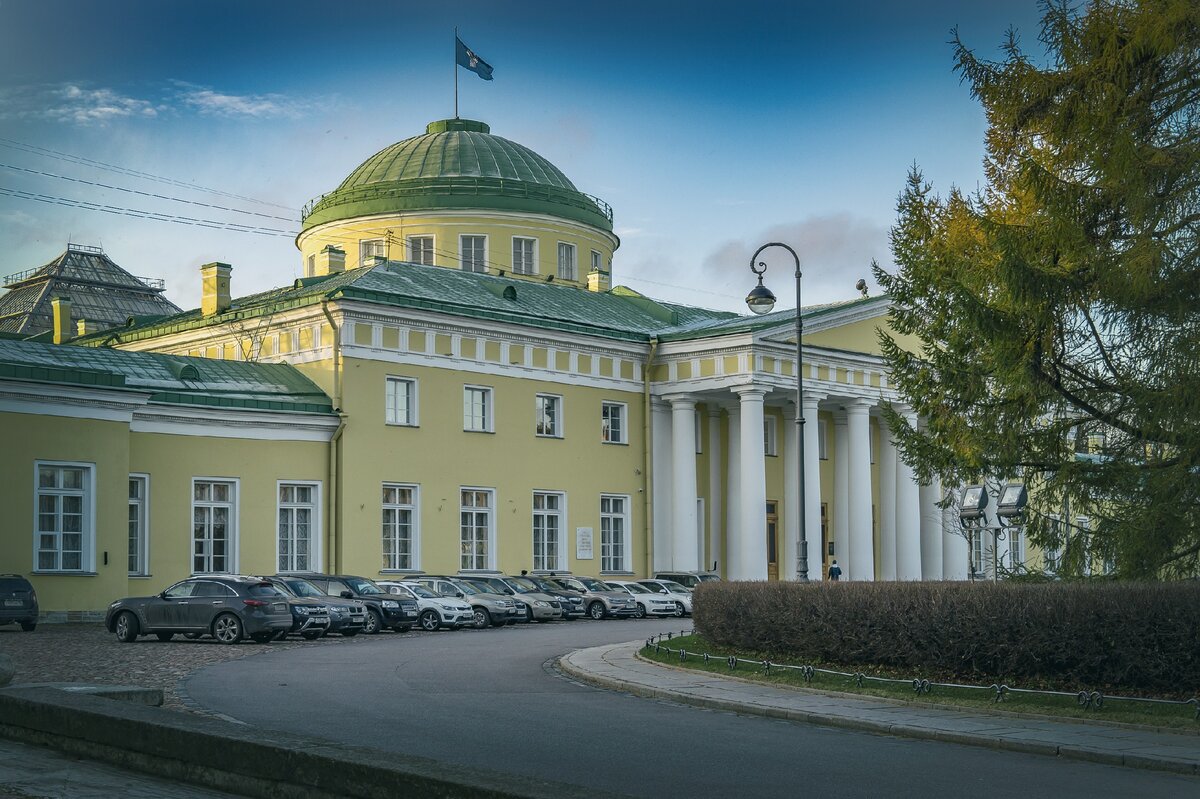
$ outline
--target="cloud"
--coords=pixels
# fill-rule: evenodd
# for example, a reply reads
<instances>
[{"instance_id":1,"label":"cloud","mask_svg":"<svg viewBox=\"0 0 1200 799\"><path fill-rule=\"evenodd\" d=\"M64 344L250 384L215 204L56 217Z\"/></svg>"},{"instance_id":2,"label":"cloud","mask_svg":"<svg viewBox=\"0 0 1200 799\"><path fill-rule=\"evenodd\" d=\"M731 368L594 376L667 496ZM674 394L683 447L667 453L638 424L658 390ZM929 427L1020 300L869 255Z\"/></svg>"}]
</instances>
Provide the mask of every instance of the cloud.
<instances>
[{"instance_id":1,"label":"cloud","mask_svg":"<svg viewBox=\"0 0 1200 799\"><path fill-rule=\"evenodd\" d=\"M110 88L92 88L74 82L58 85L17 87L0 91L0 118L45 119L84 126L93 125L103 126L114 120L126 118L154 118L162 109L151 101L126 95Z\"/></svg>"},{"instance_id":2,"label":"cloud","mask_svg":"<svg viewBox=\"0 0 1200 799\"><path fill-rule=\"evenodd\" d=\"M310 108L311 103L294 99L281 94L233 94L217 91L210 88L177 81L175 85L179 87L177 98L181 105L202 115L232 118L241 117L264 119L285 117L298 118Z\"/></svg>"}]
</instances>

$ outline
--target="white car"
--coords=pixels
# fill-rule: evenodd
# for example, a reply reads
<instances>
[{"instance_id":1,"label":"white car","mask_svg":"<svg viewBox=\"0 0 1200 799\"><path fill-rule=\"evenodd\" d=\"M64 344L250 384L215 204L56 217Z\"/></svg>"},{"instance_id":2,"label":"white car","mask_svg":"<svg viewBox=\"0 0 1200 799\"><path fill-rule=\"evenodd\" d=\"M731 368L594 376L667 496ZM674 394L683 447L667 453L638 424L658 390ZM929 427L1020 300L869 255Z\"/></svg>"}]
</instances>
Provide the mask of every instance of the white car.
<instances>
[{"instance_id":1,"label":"white car","mask_svg":"<svg viewBox=\"0 0 1200 799\"><path fill-rule=\"evenodd\" d=\"M441 596L416 583L384 581L377 581L377 585L389 593L412 597L417 601L419 609L418 624L422 630L435 631L443 628L456 629L460 627L474 624L474 612L470 605L460 599Z\"/></svg>"},{"instance_id":2,"label":"white car","mask_svg":"<svg viewBox=\"0 0 1200 799\"><path fill-rule=\"evenodd\" d=\"M638 609L634 616L636 618L671 616L676 614L677 606L673 599L663 596L636 582L606 580L607 584L632 595L637 602Z\"/></svg>"},{"instance_id":3,"label":"white car","mask_svg":"<svg viewBox=\"0 0 1200 799\"><path fill-rule=\"evenodd\" d=\"M664 595L675 603L676 607L674 616L692 615L692 591L680 584L669 580L652 579L638 580L638 583L657 594Z\"/></svg>"}]
</instances>

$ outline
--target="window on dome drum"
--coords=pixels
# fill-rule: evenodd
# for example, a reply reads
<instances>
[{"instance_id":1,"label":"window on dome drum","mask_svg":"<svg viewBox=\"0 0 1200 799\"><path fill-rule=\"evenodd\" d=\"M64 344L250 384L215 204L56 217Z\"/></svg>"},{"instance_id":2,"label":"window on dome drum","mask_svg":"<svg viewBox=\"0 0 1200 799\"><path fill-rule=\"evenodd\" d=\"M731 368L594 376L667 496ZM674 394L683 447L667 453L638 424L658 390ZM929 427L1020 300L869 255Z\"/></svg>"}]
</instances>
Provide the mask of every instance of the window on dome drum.
<instances>
[{"instance_id":1,"label":"window on dome drum","mask_svg":"<svg viewBox=\"0 0 1200 799\"><path fill-rule=\"evenodd\" d=\"M414 378L386 377L385 402L386 425L418 426L417 405L417 382Z\"/></svg>"},{"instance_id":2,"label":"window on dome drum","mask_svg":"<svg viewBox=\"0 0 1200 799\"><path fill-rule=\"evenodd\" d=\"M148 512L149 508L148 475L130 475L128 483L128 545L128 575L133 576L143 576L148 574L147 551Z\"/></svg>"},{"instance_id":3,"label":"window on dome drum","mask_svg":"<svg viewBox=\"0 0 1200 799\"><path fill-rule=\"evenodd\" d=\"M487 237L479 235L461 235L460 240L460 261L462 270L481 273L486 272L487 255L486 250Z\"/></svg>"},{"instance_id":4,"label":"window on dome drum","mask_svg":"<svg viewBox=\"0 0 1200 799\"><path fill-rule=\"evenodd\" d=\"M602 402L602 416L602 442L607 443L622 444L626 443L625 435L626 427L626 416L627 406L622 403Z\"/></svg>"},{"instance_id":5,"label":"window on dome drum","mask_svg":"<svg viewBox=\"0 0 1200 799\"><path fill-rule=\"evenodd\" d=\"M424 265L434 265L434 246L435 244L433 236L409 236L407 240L408 250L408 261Z\"/></svg>"},{"instance_id":6,"label":"window on dome drum","mask_svg":"<svg viewBox=\"0 0 1200 799\"><path fill-rule=\"evenodd\" d=\"M591 252L591 271L600 271L602 268L602 257L600 252L593 250Z\"/></svg>"},{"instance_id":7,"label":"window on dome drum","mask_svg":"<svg viewBox=\"0 0 1200 799\"><path fill-rule=\"evenodd\" d=\"M514 274L529 275L536 275L536 250L537 240L533 238L512 237L513 251L512 270Z\"/></svg>"},{"instance_id":8,"label":"window on dome drum","mask_svg":"<svg viewBox=\"0 0 1200 799\"><path fill-rule=\"evenodd\" d=\"M629 570L627 562L628 548L627 536L628 522L628 496L601 495L601 516L600 520L602 553L601 572L620 572Z\"/></svg>"},{"instance_id":9,"label":"window on dome drum","mask_svg":"<svg viewBox=\"0 0 1200 799\"><path fill-rule=\"evenodd\" d=\"M558 244L558 279L575 281L577 279L576 274L576 245L560 242Z\"/></svg>"},{"instance_id":10,"label":"window on dome drum","mask_svg":"<svg viewBox=\"0 0 1200 799\"><path fill-rule=\"evenodd\" d=\"M474 432L493 432L493 392L490 387L474 386L464 386L463 402L464 408L464 430Z\"/></svg>"},{"instance_id":11,"label":"window on dome drum","mask_svg":"<svg viewBox=\"0 0 1200 799\"><path fill-rule=\"evenodd\" d=\"M416 568L415 546L419 539L417 528L419 517L417 511L418 485L386 484L382 485L382 542L383 570L410 570Z\"/></svg>"},{"instance_id":12,"label":"window on dome drum","mask_svg":"<svg viewBox=\"0 0 1200 799\"><path fill-rule=\"evenodd\" d=\"M232 571L236 549L236 482L194 478L192 510L193 521L192 550L192 573L224 573Z\"/></svg>"},{"instance_id":13,"label":"window on dome drum","mask_svg":"<svg viewBox=\"0 0 1200 799\"><path fill-rule=\"evenodd\" d=\"M563 513L565 506L565 495L559 492L533 492L533 570L553 571L567 568L562 557L563 552L562 539L564 526Z\"/></svg>"},{"instance_id":14,"label":"window on dome drum","mask_svg":"<svg viewBox=\"0 0 1200 799\"><path fill-rule=\"evenodd\" d=\"M94 532L91 507L94 490L94 468L89 464L38 462L36 466L37 482L35 492L36 523L35 550L37 554L36 571L82 572L91 567L91 556L94 546Z\"/></svg>"},{"instance_id":15,"label":"window on dome drum","mask_svg":"<svg viewBox=\"0 0 1200 799\"><path fill-rule=\"evenodd\" d=\"M535 399L535 415L536 435L543 437L552 437L561 438L563 434L562 411L562 397L554 395L538 394Z\"/></svg>"},{"instance_id":16,"label":"window on dome drum","mask_svg":"<svg viewBox=\"0 0 1200 799\"><path fill-rule=\"evenodd\" d=\"M460 570L480 570L490 568L490 544L492 525L492 511L494 504L494 491L489 489L463 488L460 492Z\"/></svg>"},{"instance_id":17,"label":"window on dome drum","mask_svg":"<svg viewBox=\"0 0 1200 799\"><path fill-rule=\"evenodd\" d=\"M309 571L318 567L314 555L318 538L318 505L319 485L314 483L279 483L278 507L277 572Z\"/></svg>"},{"instance_id":18,"label":"window on dome drum","mask_svg":"<svg viewBox=\"0 0 1200 799\"><path fill-rule=\"evenodd\" d=\"M777 418L771 415L766 415L764 418L764 454L767 456L777 456Z\"/></svg>"},{"instance_id":19,"label":"window on dome drum","mask_svg":"<svg viewBox=\"0 0 1200 799\"><path fill-rule=\"evenodd\" d=\"M369 258L373 256L387 258L387 242L383 239L375 239L373 240L364 240L360 241L360 254L359 265L366 265Z\"/></svg>"},{"instance_id":20,"label":"window on dome drum","mask_svg":"<svg viewBox=\"0 0 1200 799\"><path fill-rule=\"evenodd\" d=\"M315 255L309 255L307 258L307 263L306 276L310 277L314 276L315 272Z\"/></svg>"}]
</instances>

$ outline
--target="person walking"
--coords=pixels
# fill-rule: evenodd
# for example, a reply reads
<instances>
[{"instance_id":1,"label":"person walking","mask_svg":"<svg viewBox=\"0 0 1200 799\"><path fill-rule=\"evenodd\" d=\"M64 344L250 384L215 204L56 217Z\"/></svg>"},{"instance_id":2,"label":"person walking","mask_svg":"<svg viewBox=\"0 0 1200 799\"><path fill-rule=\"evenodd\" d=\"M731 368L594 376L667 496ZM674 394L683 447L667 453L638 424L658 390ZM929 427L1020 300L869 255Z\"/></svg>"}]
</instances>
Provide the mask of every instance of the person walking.
<instances>
[{"instance_id":1,"label":"person walking","mask_svg":"<svg viewBox=\"0 0 1200 799\"><path fill-rule=\"evenodd\" d=\"M831 564L828 571L828 577L830 581L839 581L842 571L836 559L834 559Z\"/></svg>"}]
</instances>

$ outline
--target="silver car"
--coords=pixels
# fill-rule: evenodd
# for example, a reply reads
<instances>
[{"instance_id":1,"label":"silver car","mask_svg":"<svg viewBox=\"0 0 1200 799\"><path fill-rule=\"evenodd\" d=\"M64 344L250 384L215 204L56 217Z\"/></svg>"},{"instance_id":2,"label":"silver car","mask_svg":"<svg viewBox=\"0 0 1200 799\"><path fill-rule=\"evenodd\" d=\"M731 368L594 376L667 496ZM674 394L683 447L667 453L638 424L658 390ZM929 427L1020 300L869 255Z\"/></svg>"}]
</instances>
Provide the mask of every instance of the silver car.
<instances>
[{"instance_id":1,"label":"silver car","mask_svg":"<svg viewBox=\"0 0 1200 799\"><path fill-rule=\"evenodd\" d=\"M607 584L631 594L638 604L638 612L634 613L635 618L672 616L676 614L677 605L675 601L653 591L637 582L619 581L608 580Z\"/></svg>"},{"instance_id":2,"label":"silver car","mask_svg":"<svg viewBox=\"0 0 1200 799\"><path fill-rule=\"evenodd\" d=\"M587 615L593 619L598 620L608 617L634 617L638 610L638 603L629 593L622 590L615 590L602 581L594 578L561 575L550 579L569 590L581 592Z\"/></svg>"},{"instance_id":3,"label":"silver car","mask_svg":"<svg viewBox=\"0 0 1200 799\"><path fill-rule=\"evenodd\" d=\"M446 577L435 577L424 575L407 580L421 585L436 594L446 597L457 597L468 603L472 608L475 629L482 629L491 626L499 627L514 623L524 618L524 607L510 597L488 591L484 591L468 582Z\"/></svg>"},{"instance_id":4,"label":"silver car","mask_svg":"<svg viewBox=\"0 0 1200 799\"><path fill-rule=\"evenodd\" d=\"M649 589L674 601L676 605L676 611L674 615L681 617L685 615L691 615L693 606L692 601L693 595L691 590L680 584L673 581L662 579L647 579L638 581L642 585Z\"/></svg>"},{"instance_id":5,"label":"silver car","mask_svg":"<svg viewBox=\"0 0 1200 799\"><path fill-rule=\"evenodd\" d=\"M562 603L557 599L540 592L535 584L525 578L491 574L483 575L473 574L462 576L465 580L473 584L483 584L498 592L512 597L523 606L526 620L542 622L563 619Z\"/></svg>"},{"instance_id":6,"label":"silver car","mask_svg":"<svg viewBox=\"0 0 1200 799\"><path fill-rule=\"evenodd\" d=\"M473 625L474 617L471 607L465 602L455 597L443 597L416 583L408 582L377 581L377 585L389 593L416 599L419 609L418 623L422 630L431 632L443 629L457 629L463 626Z\"/></svg>"}]
</instances>

